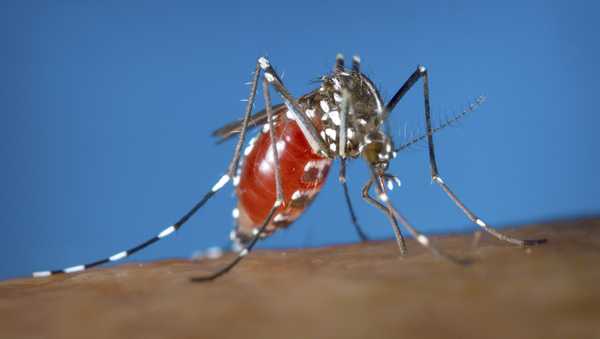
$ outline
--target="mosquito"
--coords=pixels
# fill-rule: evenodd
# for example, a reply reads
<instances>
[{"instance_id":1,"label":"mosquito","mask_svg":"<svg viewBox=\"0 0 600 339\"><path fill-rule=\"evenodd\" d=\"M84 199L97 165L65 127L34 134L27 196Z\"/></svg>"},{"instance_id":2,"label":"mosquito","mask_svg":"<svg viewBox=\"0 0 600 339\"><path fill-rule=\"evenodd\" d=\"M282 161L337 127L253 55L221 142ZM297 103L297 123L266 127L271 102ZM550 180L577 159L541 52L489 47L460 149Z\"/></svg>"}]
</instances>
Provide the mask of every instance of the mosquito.
<instances>
[{"instance_id":1,"label":"mosquito","mask_svg":"<svg viewBox=\"0 0 600 339\"><path fill-rule=\"evenodd\" d=\"M229 263L210 274L191 278L195 282L211 281L227 273L245 258L260 240L293 223L314 200L324 184L334 159L340 161L339 178L353 225L361 241L369 240L358 222L352 205L346 180L346 160L361 158L367 163L371 176L362 188L362 199L385 214L392 227L401 256L407 253L406 242L401 230L400 224L422 245L438 256L460 265L466 265L469 260L451 255L436 247L425 234L418 231L392 204L387 192L400 180L388 171L390 161L403 149L426 138L432 182L438 185L471 222L498 239L522 247L543 244L547 239L520 240L503 234L491 227L464 205L441 177L436 161L433 134L456 121L474 109L484 100L481 96L465 111L435 128L431 121L428 70L420 64L386 104L373 83L360 69L360 57L353 57L351 66L347 69L342 55L338 53L332 72L320 77L320 87L296 99L292 96L268 59L264 57L258 58L250 85L250 91L243 119L226 125L212 133L223 140L238 136L234 152L226 171L190 210L172 225L165 228L155 236L133 247L100 260L59 270L33 272L33 277L45 277L55 274L79 272L103 264L123 259L176 232L221 189L232 182L239 202L232 212L236 224L229 235L237 255ZM426 133L396 148L389 132L384 126L391 113L405 95L420 80L422 81ZM252 115L258 87L261 82L265 109ZM260 126L262 130L243 148L248 131ZM271 87L277 92L283 102L276 105L271 104Z\"/></svg>"}]
</instances>

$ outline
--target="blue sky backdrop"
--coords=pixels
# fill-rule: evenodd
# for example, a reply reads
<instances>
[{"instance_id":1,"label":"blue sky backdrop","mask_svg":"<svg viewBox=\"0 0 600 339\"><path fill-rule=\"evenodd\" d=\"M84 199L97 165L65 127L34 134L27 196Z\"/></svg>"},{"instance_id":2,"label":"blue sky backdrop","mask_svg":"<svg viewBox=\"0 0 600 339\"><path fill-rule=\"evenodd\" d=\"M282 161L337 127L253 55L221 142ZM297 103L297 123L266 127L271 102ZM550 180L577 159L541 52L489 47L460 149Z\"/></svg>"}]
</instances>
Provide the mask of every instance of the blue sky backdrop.
<instances>
[{"instance_id":1,"label":"blue sky backdrop","mask_svg":"<svg viewBox=\"0 0 600 339\"><path fill-rule=\"evenodd\" d=\"M490 224L499 226L600 212L597 151L600 120L597 107L599 89L598 6L594 2L500 1L437 2L438 1L367 1L249 1L231 2L73 1L53 2L3 1L0 5L0 206L0 278L28 275L33 270L62 268L110 255L154 235L175 221L224 173L234 144L215 145L210 131L241 116L252 70L257 56L268 55L293 94L300 95L315 87L311 80L330 70L337 52L361 55L364 69L388 100L420 62L430 69L432 110L436 120L460 111L479 94L489 97L485 104L458 126L435 135L441 174L465 203ZM390 169L402 179L403 187L391 195L396 206L420 229L429 233L457 232L474 228L430 178L425 144L400 154ZM289 229L260 244L264 247L297 247L356 241L336 178L337 164L323 192L305 215ZM230 187L226 189L174 236L138 254L134 260L189 256L196 250L225 243L232 225L231 210L236 203ZM374 239L393 236L385 216L360 200L360 187L368 177L361 160L350 163L349 182L359 219ZM403 140L404 131L423 131L421 85L394 110L392 122L397 139Z\"/></svg>"}]
</instances>

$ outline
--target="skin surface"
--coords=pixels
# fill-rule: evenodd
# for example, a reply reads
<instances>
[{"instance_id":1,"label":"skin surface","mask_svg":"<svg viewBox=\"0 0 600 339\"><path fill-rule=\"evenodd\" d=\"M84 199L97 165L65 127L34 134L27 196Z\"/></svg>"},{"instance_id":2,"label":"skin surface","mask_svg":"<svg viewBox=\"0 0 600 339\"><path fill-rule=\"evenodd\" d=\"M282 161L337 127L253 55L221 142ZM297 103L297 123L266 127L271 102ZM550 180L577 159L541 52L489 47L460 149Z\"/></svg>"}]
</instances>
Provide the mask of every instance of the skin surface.
<instances>
[{"instance_id":1,"label":"skin surface","mask_svg":"<svg viewBox=\"0 0 600 339\"><path fill-rule=\"evenodd\" d=\"M231 259L229 255L219 259L194 262L186 260L166 260L147 263L134 263L41 279L24 278L0 282L0 338L358 338L600 338L600 269L600 218L567 220L529 226L506 233L525 238L547 237L549 243L525 250L484 236L475 246L473 235L432 237L432 241L452 254L472 257L476 261L469 267L460 267L434 257L414 240L407 239L409 250L407 258L401 259L394 241L380 241L320 248L285 250L257 250L230 273L211 283L190 283L189 278L215 270Z\"/></svg>"}]
</instances>

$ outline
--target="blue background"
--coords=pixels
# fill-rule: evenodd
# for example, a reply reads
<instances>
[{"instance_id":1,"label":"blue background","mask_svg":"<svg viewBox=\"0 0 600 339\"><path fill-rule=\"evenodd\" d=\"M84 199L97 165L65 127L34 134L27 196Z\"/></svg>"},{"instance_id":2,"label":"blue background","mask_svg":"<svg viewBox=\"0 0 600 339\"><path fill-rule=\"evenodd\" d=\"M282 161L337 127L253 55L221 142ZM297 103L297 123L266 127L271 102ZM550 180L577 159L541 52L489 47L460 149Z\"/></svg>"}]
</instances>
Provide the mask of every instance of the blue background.
<instances>
[{"instance_id":1,"label":"blue background","mask_svg":"<svg viewBox=\"0 0 600 339\"><path fill-rule=\"evenodd\" d=\"M479 94L488 95L487 103L455 128L450 128L435 136L441 174L465 203L490 224L498 226L598 213L600 207L597 150L600 121L597 106L599 70L597 7L589 2L436 2L419 0L396 2L271 1L163 2L3 2L0 6L0 188L0 278L26 275L35 270L62 268L110 255L156 234L181 216L224 173L234 144L215 146L210 131L242 115L250 73L258 56L267 54L294 95L299 95L315 87L310 81L331 69L336 53L361 54L364 69L388 100L420 62L430 69L432 107L436 120L460 111ZM399 155L390 169L403 180L403 187L391 195L397 207L420 229L429 233L465 231L474 227L430 179L425 144ZM264 247L297 247L356 241L337 181L337 164L324 190L310 210L293 227L260 244ZM176 235L140 253L134 260L190 256L195 250L226 243L235 199L228 187ZM359 217L368 233L377 239L393 236L384 216L360 200L359 189L368 176L361 160L350 163L349 181ZM420 84L393 113L394 132L401 142L404 130L422 131L422 99Z\"/></svg>"}]
</instances>

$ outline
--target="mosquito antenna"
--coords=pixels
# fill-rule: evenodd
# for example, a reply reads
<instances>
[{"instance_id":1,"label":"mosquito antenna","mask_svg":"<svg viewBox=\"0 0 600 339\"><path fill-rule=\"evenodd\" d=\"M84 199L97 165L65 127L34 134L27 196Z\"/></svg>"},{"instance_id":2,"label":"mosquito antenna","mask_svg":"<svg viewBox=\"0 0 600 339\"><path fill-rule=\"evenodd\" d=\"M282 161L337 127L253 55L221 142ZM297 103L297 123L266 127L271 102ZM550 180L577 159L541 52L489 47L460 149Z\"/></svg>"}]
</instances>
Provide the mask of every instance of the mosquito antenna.
<instances>
[{"instance_id":1,"label":"mosquito antenna","mask_svg":"<svg viewBox=\"0 0 600 339\"><path fill-rule=\"evenodd\" d=\"M469 105L466 109L459 113L447 119L436 127L432 129L432 134L452 125L454 125L460 120L470 113L474 111L486 100L486 96L479 96L474 102ZM417 137L415 137L409 141L401 145L394 150L397 152L399 152L423 140L427 137L427 133L423 133Z\"/></svg>"}]
</instances>

